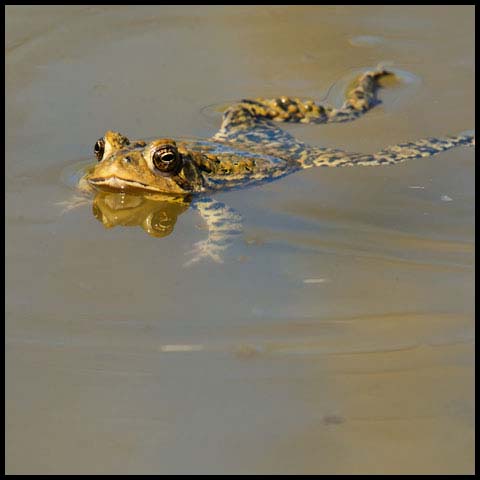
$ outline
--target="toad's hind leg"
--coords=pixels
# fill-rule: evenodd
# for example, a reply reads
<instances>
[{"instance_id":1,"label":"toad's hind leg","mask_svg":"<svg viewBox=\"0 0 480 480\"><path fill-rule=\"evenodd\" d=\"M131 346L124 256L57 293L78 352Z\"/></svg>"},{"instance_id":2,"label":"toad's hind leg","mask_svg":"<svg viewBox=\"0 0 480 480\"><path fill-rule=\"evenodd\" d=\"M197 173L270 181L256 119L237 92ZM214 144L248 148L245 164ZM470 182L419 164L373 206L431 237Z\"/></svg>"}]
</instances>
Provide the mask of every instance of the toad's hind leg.
<instances>
[{"instance_id":1,"label":"toad's hind leg","mask_svg":"<svg viewBox=\"0 0 480 480\"><path fill-rule=\"evenodd\" d=\"M338 150L309 148L303 153L303 157L298 160L303 168L307 168L315 166L328 166L332 167L347 166L366 166L389 165L403 162L410 159L425 157L429 157L441 152L446 151L459 146L475 146L475 137L471 134L464 134L456 136L449 136L438 138L427 138L416 141L403 143L388 147L376 153L372 154L351 153Z\"/></svg>"},{"instance_id":2,"label":"toad's hind leg","mask_svg":"<svg viewBox=\"0 0 480 480\"><path fill-rule=\"evenodd\" d=\"M381 87L381 79L395 74L382 68L365 72L356 77L346 92L346 98L341 108L337 109L328 105L318 104L310 100L305 101L295 97L281 97L269 99L259 98L251 100L245 99L227 109L224 113L221 130L224 134L230 130L254 128L256 123L264 121L314 123L327 123L352 121L365 113L379 103L377 95L378 91Z\"/></svg>"}]
</instances>

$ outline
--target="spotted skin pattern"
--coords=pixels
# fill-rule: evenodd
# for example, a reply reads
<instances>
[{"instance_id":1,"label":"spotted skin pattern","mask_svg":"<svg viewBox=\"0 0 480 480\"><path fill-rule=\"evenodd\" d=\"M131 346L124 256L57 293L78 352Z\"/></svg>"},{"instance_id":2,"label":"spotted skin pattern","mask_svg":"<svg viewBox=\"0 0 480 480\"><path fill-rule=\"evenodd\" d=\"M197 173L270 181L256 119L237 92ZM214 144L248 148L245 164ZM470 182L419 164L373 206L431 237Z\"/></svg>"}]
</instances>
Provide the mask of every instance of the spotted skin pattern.
<instances>
[{"instance_id":1,"label":"spotted skin pattern","mask_svg":"<svg viewBox=\"0 0 480 480\"><path fill-rule=\"evenodd\" d=\"M89 169L79 185L81 189L91 188L122 193L173 195L193 199L192 205L201 215L209 230L208 238L197 243L192 252L193 258L186 263L191 264L207 257L220 263L225 249L241 231L240 216L226 206L206 197L208 193L255 185L274 180L299 170L314 167L372 166L397 164L412 159L431 156L458 146L475 145L474 136L470 134L422 139L387 147L374 154L352 153L337 149L312 146L299 141L280 127L281 123L321 124L355 121L379 103L378 92L385 82L395 78L395 74L381 67L358 75L346 91L344 104L339 108L293 97L245 99L228 107L224 112L220 129L214 136L207 140L158 139L148 143L143 140L132 141L117 132L108 132L95 144L95 154L99 163Z\"/></svg>"},{"instance_id":2,"label":"spotted skin pattern","mask_svg":"<svg viewBox=\"0 0 480 480\"><path fill-rule=\"evenodd\" d=\"M279 122L312 123L328 123L354 121L378 103L377 92L379 88L379 80L392 74L382 69L377 71L367 72L357 78L346 95L346 99L340 110L316 104L312 101L303 101L297 98L285 97L270 99L243 100L225 110L221 127L212 140L233 144L250 152L258 152L264 155L262 163L252 158L245 159L237 158L233 165L227 162L223 163L224 176L217 170L206 183L211 189L224 188L226 183L230 188L275 179L297 170L318 166L325 167L391 165L415 158L427 157L460 145L474 145L474 137L470 135L463 135L440 138L429 138L413 142L407 142L386 148L374 154L362 154L350 153L340 150L314 147L298 141L287 132L274 125ZM210 199L202 199L194 203L209 227L209 238L196 244L193 258L187 265L195 263L206 256L221 263L221 255L226 248L241 231L240 217L226 208L223 204L218 205ZM270 158L265 162L266 154Z\"/></svg>"},{"instance_id":3,"label":"spotted skin pattern","mask_svg":"<svg viewBox=\"0 0 480 480\"><path fill-rule=\"evenodd\" d=\"M394 74L383 69L365 72L357 78L346 94L346 100L340 109L290 97L281 97L274 99L266 99L244 100L228 108L224 114L221 129L212 139L243 145L254 151L259 149L270 155L279 157L288 162L286 169L292 170L317 166L326 167L391 165L415 158L428 157L457 146L466 145L474 145L474 136L469 134L436 138L428 138L412 142L405 142L382 150L373 154L350 153L342 150L314 147L298 141L291 135L277 127L274 123L281 122L322 124L352 121L360 117L380 102L377 96L381 80Z\"/></svg>"}]
</instances>

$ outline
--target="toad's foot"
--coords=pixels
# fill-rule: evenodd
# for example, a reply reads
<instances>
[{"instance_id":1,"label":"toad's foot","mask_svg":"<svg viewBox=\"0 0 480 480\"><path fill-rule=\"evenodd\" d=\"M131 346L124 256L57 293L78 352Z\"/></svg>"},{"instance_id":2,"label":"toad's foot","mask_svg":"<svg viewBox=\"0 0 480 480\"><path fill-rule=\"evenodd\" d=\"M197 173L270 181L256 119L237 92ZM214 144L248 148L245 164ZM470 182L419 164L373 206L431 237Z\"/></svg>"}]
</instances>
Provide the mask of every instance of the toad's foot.
<instances>
[{"instance_id":1,"label":"toad's foot","mask_svg":"<svg viewBox=\"0 0 480 480\"><path fill-rule=\"evenodd\" d=\"M232 209L220 202L207 198L201 198L192 203L192 207L198 210L198 211L208 227L208 237L196 243L191 251L186 254L194 256L183 265L190 266L204 259L210 259L218 263L223 263L223 255L226 249L229 247L242 231L241 216Z\"/></svg>"},{"instance_id":2,"label":"toad's foot","mask_svg":"<svg viewBox=\"0 0 480 480\"><path fill-rule=\"evenodd\" d=\"M60 202L55 203L56 206L62 207L61 214L62 215L75 209L91 203L91 197L84 195L76 195L68 200Z\"/></svg>"}]
</instances>

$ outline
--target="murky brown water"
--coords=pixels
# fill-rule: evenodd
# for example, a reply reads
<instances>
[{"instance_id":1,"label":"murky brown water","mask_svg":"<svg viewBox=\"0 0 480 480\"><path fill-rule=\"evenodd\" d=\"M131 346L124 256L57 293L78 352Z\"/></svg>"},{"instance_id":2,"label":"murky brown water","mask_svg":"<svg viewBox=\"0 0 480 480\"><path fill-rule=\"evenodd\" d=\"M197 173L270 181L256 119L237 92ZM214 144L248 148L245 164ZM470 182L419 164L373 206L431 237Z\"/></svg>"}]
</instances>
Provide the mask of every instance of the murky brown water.
<instances>
[{"instance_id":1,"label":"murky brown water","mask_svg":"<svg viewBox=\"0 0 480 480\"><path fill-rule=\"evenodd\" d=\"M282 94L324 98L334 83L328 100L338 101L342 81L356 70L384 62L409 73L411 82L383 93L384 104L355 123L291 128L301 139L317 144L371 153L389 144L474 128L474 7L6 7L6 470L10 474L46 473L472 473L474 468L474 150L465 148L393 167L307 170L260 187L215 196L243 215L244 235L228 251L224 264L205 262L184 269L185 254L205 233L194 210L181 211L173 233L160 239L150 236L138 227L104 229L86 205L62 214L62 204L75 193L62 179L62 171L91 155L92 143L109 128L136 137L168 136L210 136L219 124L214 106L239 98Z\"/></svg>"}]
</instances>

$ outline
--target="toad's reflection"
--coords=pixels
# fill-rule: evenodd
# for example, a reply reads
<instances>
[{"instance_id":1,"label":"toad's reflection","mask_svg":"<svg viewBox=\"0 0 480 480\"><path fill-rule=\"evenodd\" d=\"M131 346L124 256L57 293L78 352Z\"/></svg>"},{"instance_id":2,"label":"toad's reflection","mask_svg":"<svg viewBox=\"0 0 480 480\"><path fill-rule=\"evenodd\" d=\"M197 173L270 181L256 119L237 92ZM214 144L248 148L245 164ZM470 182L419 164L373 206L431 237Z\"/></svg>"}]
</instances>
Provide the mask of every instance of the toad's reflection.
<instances>
[{"instance_id":1,"label":"toad's reflection","mask_svg":"<svg viewBox=\"0 0 480 480\"><path fill-rule=\"evenodd\" d=\"M94 216L107 228L111 228L117 226L139 226L150 235L159 238L168 236L173 232L178 216L185 212L189 208L191 200L187 198L176 198L161 195L143 196L119 193L98 192L94 199L92 208Z\"/></svg>"},{"instance_id":2,"label":"toad's reflection","mask_svg":"<svg viewBox=\"0 0 480 480\"><path fill-rule=\"evenodd\" d=\"M173 232L178 216L184 213L191 207L199 213L206 227L208 237L195 243L192 250L188 252L190 259L183 265L188 266L206 258L222 263L224 253L227 248L242 231L241 218L238 214L221 202L204 197L197 198L193 201L188 197L182 197L176 198L169 195L138 195L100 191L95 194L92 208L94 216L107 228L118 226L139 226L150 235L159 238L166 237Z\"/></svg>"}]
</instances>

